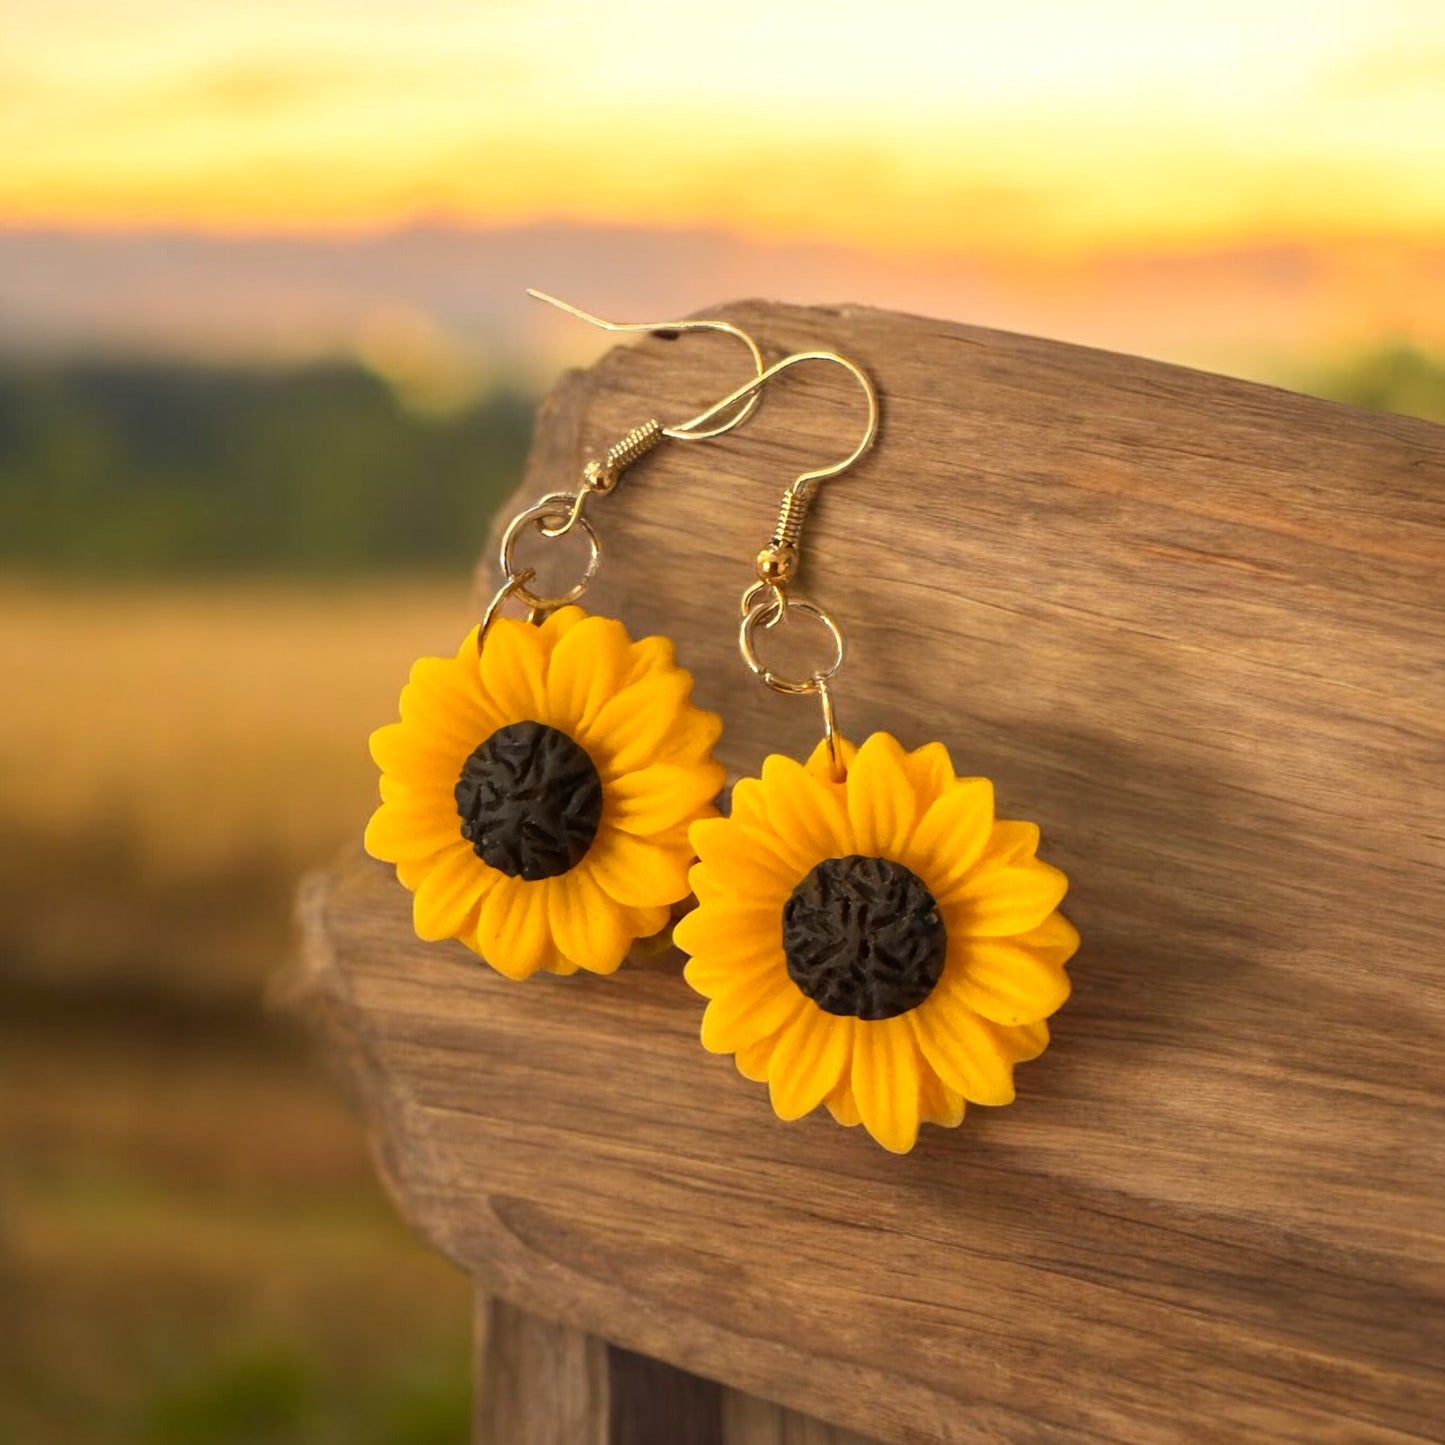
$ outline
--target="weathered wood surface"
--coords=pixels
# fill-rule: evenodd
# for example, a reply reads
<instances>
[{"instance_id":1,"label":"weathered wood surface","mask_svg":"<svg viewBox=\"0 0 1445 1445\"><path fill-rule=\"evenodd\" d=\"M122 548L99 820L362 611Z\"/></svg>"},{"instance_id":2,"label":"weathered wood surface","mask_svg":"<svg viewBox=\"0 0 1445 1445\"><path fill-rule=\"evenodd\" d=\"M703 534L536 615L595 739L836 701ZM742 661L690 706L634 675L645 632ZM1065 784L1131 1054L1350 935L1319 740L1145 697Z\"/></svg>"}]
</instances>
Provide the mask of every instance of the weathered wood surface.
<instances>
[{"instance_id":1,"label":"weathered wood surface","mask_svg":"<svg viewBox=\"0 0 1445 1445\"><path fill-rule=\"evenodd\" d=\"M474 1439L481 1445L871 1445L863 1438L644 1356L606 1343L602 1338L532 1314L497 1299L479 1297L476 1329L477 1383Z\"/></svg>"},{"instance_id":2,"label":"weathered wood surface","mask_svg":"<svg viewBox=\"0 0 1445 1445\"><path fill-rule=\"evenodd\" d=\"M937 1132L900 1160L824 1117L778 1124L765 1095L696 1044L700 1003L673 972L508 984L455 947L419 944L391 870L357 858L311 889L309 986L351 1051L388 1177L409 1219L498 1296L620 1345L886 1441L1259 1439L1345 1442L1436 1438L1445 1419L1445 991L1442 987L1445 430L1142 361L882 312L731 307L770 352L833 345L871 368L885 400L880 444L857 470L826 486L813 514L803 589L839 615L852 647L836 691L844 731L947 741L960 766L995 778L1003 815L1035 817L1073 886L1066 908L1085 936L1051 1050L1019 1073L1019 1102ZM734 645L734 608L785 482L848 445L859 413L845 377L790 375L747 428L722 442L661 448L594 510L608 553L589 605L675 638L703 702L726 717L722 757L737 772L817 740L814 705L771 695L743 675ZM571 485L580 464L642 418L704 404L739 373L726 343L646 339L561 382L544 409L521 499Z\"/></svg>"}]
</instances>

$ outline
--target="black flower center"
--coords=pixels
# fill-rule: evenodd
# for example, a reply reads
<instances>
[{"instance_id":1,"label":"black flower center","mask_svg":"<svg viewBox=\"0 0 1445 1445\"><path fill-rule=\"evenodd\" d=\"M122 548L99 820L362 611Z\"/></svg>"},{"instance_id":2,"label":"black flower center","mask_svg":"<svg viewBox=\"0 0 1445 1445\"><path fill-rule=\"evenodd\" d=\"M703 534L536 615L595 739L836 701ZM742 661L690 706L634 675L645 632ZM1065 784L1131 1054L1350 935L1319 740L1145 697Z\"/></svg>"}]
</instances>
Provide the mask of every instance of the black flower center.
<instances>
[{"instance_id":1,"label":"black flower center","mask_svg":"<svg viewBox=\"0 0 1445 1445\"><path fill-rule=\"evenodd\" d=\"M486 864L513 877L534 881L566 873L584 857L596 834L602 814L602 784L595 766L585 750L564 732L537 722L523 721L500 728L471 753L464 764L455 792L462 833Z\"/></svg>"},{"instance_id":2,"label":"black flower center","mask_svg":"<svg viewBox=\"0 0 1445 1445\"><path fill-rule=\"evenodd\" d=\"M935 899L923 882L907 867L883 858L854 855L829 859L817 865L794 890L783 908L783 941L789 975L799 988L828 1013L873 1021L895 1017L919 1006L932 992L943 972L948 935Z\"/></svg>"}]
</instances>

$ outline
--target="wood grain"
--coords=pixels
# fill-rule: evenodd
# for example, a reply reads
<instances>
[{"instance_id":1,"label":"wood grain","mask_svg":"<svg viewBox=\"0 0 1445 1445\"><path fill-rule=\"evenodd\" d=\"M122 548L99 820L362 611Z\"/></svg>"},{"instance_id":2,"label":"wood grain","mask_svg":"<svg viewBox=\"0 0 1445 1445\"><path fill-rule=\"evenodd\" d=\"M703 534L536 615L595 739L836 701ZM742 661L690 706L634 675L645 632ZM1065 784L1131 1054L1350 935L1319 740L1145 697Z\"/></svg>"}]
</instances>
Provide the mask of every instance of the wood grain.
<instances>
[{"instance_id":1,"label":"wood grain","mask_svg":"<svg viewBox=\"0 0 1445 1445\"><path fill-rule=\"evenodd\" d=\"M1019 1102L925 1137L903 1160L825 1118L778 1124L765 1095L696 1044L701 1002L669 971L509 985L455 947L419 944L391 870L357 858L311 888L309 989L352 1059L390 1182L410 1220L501 1298L699 1374L885 1441L1200 1440L1380 1441L1435 1438L1445 1417L1445 1195L1442 799L1445 650L1445 431L1159 364L887 313L745 304L728 309L770 352L834 345L872 370L885 400L880 444L861 466L825 488L813 514L803 586L848 629L852 652L836 687L843 730L947 742L959 767L995 778L1003 816L1034 817L1074 885L1066 908L1086 939L1049 1053L1019 1071ZM744 675L733 644L736 601L787 480L848 447L859 412L845 379L821 372L784 381L745 430L720 442L660 448L594 511L608 554L589 605L675 638L703 703L725 715L723 758L736 773L817 740L814 706L768 693ZM521 500L571 485L581 463L653 411L682 416L732 383L738 360L725 346L649 339L561 381L543 410Z\"/></svg>"},{"instance_id":2,"label":"wood grain","mask_svg":"<svg viewBox=\"0 0 1445 1445\"><path fill-rule=\"evenodd\" d=\"M488 1297L478 1297L473 1346L477 1358L473 1438L477 1445L614 1445L609 1438L608 1346L601 1339Z\"/></svg>"},{"instance_id":3,"label":"wood grain","mask_svg":"<svg viewBox=\"0 0 1445 1445\"><path fill-rule=\"evenodd\" d=\"M485 1296L479 1299L475 1334L477 1359L474 1439L478 1445L873 1445L868 1440L763 1400L734 1391L653 1358L610 1345L595 1336Z\"/></svg>"}]
</instances>

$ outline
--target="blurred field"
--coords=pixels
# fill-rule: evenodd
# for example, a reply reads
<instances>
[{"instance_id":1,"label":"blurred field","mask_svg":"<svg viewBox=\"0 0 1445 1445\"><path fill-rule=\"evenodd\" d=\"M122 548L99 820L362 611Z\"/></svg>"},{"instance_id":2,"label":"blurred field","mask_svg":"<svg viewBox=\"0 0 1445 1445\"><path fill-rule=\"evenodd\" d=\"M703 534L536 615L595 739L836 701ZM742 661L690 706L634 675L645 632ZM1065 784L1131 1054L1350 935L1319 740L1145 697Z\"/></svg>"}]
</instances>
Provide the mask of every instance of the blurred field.
<instances>
[{"instance_id":1,"label":"blurred field","mask_svg":"<svg viewBox=\"0 0 1445 1445\"><path fill-rule=\"evenodd\" d=\"M16 860L2 882L9 967L56 982L161 980L167 989L209 997L245 989L254 981L258 953L273 949L295 875L359 832L375 793L375 773L366 751L367 732L392 717L410 660L423 651L453 649L471 620L468 582L462 576L451 586L365 581L346 585L238 583L143 589L0 581L0 661L9 691L0 741L0 811Z\"/></svg>"},{"instance_id":2,"label":"blurred field","mask_svg":"<svg viewBox=\"0 0 1445 1445\"><path fill-rule=\"evenodd\" d=\"M344 1442L421 1445L466 1439L469 1287L409 1237L377 1190L359 1131L298 1027L266 1005L267 981L289 956L291 897L298 874L356 840L375 791L365 734L391 716L408 663L418 652L453 647L470 620L467 583L241 584L137 590L12 581L0 583L0 662L8 690L0 747L0 823L7 841L0 896L0 1439L8 1445L106 1445L110 1442Z\"/></svg>"}]
</instances>

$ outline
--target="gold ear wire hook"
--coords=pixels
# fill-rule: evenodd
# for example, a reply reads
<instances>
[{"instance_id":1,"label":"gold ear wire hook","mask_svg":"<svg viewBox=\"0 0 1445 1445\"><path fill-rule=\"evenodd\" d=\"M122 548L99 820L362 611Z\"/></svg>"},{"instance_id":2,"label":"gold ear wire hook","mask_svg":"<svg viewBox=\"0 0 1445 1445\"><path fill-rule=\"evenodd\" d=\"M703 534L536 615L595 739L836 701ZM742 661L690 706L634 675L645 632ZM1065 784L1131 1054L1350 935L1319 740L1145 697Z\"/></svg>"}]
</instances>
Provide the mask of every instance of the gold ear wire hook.
<instances>
[{"instance_id":1,"label":"gold ear wire hook","mask_svg":"<svg viewBox=\"0 0 1445 1445\"><path fill-rule=\"evenodd\" d=\"M558 523L539 522L539 528L546 537L555 538L570 532L580 521L588 497L613 491L626 470L665 440L695 441L719 437L745 422L761 403L762 391L746 389L720 408L710 408L705 420L709 420L742 401L736 414L710 429L702 429L698 419L682 427L666 425L654 418L631 430L599 460L594 458L584 465L581 480L565 519ZM533 287L526 294L603 330L621 333L645 332L671 334L710 331L732 336L745 343L760 379L764 371L763 355L751 335L731 323L713 318L655 322L618 322L605 319Z\"/></svg>"},{"instance_id":2,"label":"gold ear wire hook","mask_svg":"<svg viewBox=\"0 0 1445 1445\"><path fill-rule=\"evenodd\" d=\"M665 440L696 441L722 435L745 422L761 402L761 390L746 386L722 405L678 428L653 419L633 429L607 451L604 459L587 461L575 492L554 492L514 517L503 536L501 555L502 584L486 609L477 634L478 653L502 604L511 596L524 603L535 622L557 608L577 601L595 576L601 557L601 540L583 510L591 495L613 491L626 469ZM584 576L565 592L538 596L527 587L535 571L517 568L514 553L519 537L532 526L544 537L556 539L580 527L589 550ZM652 332L675 333L714 331L742 340L752 359L759 379L765 374L761 349L749 334L727 320L701 319L654 322L615 322L596 315L531 287L527 294L601 329L616 332ZM738 411L708 430L703 425L736 405Z\"/></svg>"},{"instance_id":3,"label":"gold ear wire hook","mask_svg":"<svg viewBox=\"0 0 1445 1445\"><path fill-rule=\"evenodd\" d=\"M845 646L842 631L828 612L805 599L789 598L786 586L797 571L802 527L811 498L818 485L852 467L874 443L880 422L877 391L868 373L847 358L833 351L810 351L791 354L762 371L757 377L679 428L701 427L749 393L756 392L787 368L809 361L833 363L844 368L862 388L868 407L863 435L848 456L832 464L802 472L785 490L771 542L757 556L757 580L743 593L738 641L745 666L769 688L784 695L818 695L822 708L831 775L838 782L846 776L841 737L837 730L831 684L844 660ZM755 647L756 628L770 629L786 618L791 608L815 619L831 635L834 651L832 661L802 677L782 676L763 662Z\"/></svg>"},{"instance_id":4,"label":"gold ear wire hook","mask_svg":"<svg viewBox=\"0 0 1445 1445\"><path fill-rule=\"evenodd\" d=\"M743 596L742 611L747 614L760 587L772 588L782 612L782 587L797 571L803 523L816 485L849 469L866 453L876 438L879 422L879 402L873 381L863 369L837 352L821 350L793 353L761 371L758 376L688 422L679 425L682 432L704 424L750 393L758 394L770 380L792 366L811 361L832 363L843 367L861 386L867 401L867 416L864 434L850 454L834 464L801 473L785 491L771 542L757 554L758 580Z\"/></svg>"},{"instance_id":5,"label":"gold ear wire hook","mask_svg":"<svg viewBox=\"0 0 1445 1445\"><path fill-rule=\"evenodd\" d=\"M752 336L732 323L716 319L697 319L651 322L618 322L605 319L538 289L527 288L528 295L600 329L618 333L681 333L711 331L735 337L747 347L757 373L756 382L760 382L765 372L762 352ZM695 418L689 423L672 426L654 422L647 425L656 429L658 441L664 438L683 441L710 439L724 434L740 425L753 414L763 394L753 385L734 393L724 404L710 408L703 418ZM713 419L744 398L746 402L734 417L711 429L699 430L700 421ZM637 428L629 437L645 429Z\"/></svg>"}]
</instances>

